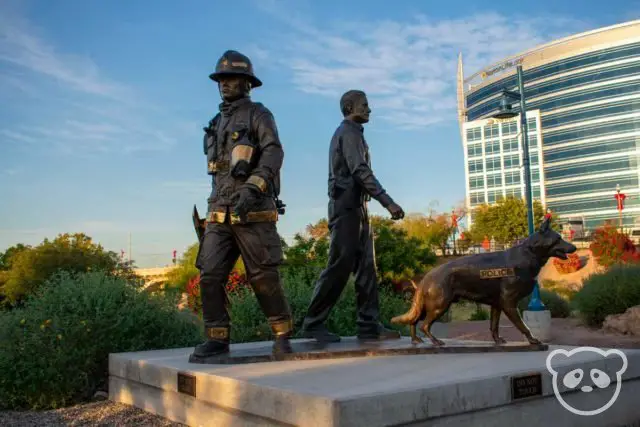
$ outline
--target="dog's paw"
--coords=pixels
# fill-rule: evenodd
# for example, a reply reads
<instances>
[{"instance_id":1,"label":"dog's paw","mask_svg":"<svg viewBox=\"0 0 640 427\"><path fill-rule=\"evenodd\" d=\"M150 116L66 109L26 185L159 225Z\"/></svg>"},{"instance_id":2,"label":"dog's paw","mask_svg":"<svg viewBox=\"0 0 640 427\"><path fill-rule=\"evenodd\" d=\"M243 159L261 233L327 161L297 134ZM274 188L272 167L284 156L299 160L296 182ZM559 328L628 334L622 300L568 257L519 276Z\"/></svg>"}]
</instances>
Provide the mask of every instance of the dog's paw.
<instances>
[{"instance_id":1,"label":"dog's paw","mask_svg":"<svg viewBox=\"0 0 640 427\"><path fill-rule=\"evenodd\" d=\"M507 343L507 342L504 338L500 337L496 337L498 338L494 338L494 341L496 345L502 345Z\"/></svg>"},{"instance_id":2,"label":"dog's paw","mask_svg":"<svg viewBox=\"0 0 640 427\"><path fill-rule=\"evenodd\" d=\"M442 341L436 338L434 338L431 340L433 345L436 346L441 347L445 345L446 344Z\"/></svg>"},{"instance_id":3,"label":"dog's paw","mask_svg":"<svg viewBox=\"0 0 640 427\"><path fill-rule=\"evenodd\" d=\"M416 337L412 339L411 343L415 345L420 344L425 342L419 337Z\"/></svg>"},{"instance_id":4,"label":"dog's paw","mask_svg":"<svg viewBox=\"0 0 640 427\"><path fill-rule=\"evenodd\" d=\"M533 337L528 337L528 340L530 344L535 345L539 345L544 344L541 341Z\"/></svg>"}]
</instances>

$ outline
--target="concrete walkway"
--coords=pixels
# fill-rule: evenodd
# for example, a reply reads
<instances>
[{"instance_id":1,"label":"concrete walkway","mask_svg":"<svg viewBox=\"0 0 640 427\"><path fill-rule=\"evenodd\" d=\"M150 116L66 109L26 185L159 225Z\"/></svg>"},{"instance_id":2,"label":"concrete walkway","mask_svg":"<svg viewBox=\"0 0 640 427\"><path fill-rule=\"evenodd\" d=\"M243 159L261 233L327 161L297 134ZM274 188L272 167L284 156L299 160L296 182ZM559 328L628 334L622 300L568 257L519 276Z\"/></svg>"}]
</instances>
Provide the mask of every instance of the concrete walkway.
<instances>
[{"instance_id":1,"label":"concrete walkway","mask_svg":"<svg viewBox=\"0 0 640 427\"><path fill-rule=\"evenodd\" d=\"M640 349L640 337L612 334L585 327L578 319L559 319L552 319L550 344L576 346L593 346L603 348L617 348ZM491 340L491 335L489 329L489 321L457 321L442 325L442 332L433 330L438 337L475 340ZM525 337L502 315L500 325L500 335L508 341L522 341Z\"/></svg>"}]
</instances>

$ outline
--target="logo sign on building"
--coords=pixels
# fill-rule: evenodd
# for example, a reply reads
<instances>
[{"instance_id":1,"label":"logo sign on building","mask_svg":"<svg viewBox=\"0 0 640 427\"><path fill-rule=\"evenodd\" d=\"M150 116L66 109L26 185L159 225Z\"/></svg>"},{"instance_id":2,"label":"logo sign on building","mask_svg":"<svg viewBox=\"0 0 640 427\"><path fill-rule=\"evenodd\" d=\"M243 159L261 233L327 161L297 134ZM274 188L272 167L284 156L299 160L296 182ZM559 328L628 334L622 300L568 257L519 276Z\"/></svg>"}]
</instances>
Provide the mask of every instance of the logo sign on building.
<instances>
[{"instance_id":1,"label":"logo sign on building","mask_svg":"<svg viewBox=\"0 0 640 427\"><path fill-rule=\"evenodd\" d=\"M483 80L487 78L495 75L500 74L519 65L522 65L524 57L521 57L516 59L502 63L491 69L482 72L481 77Z\"/></svg>"}]
</instances>

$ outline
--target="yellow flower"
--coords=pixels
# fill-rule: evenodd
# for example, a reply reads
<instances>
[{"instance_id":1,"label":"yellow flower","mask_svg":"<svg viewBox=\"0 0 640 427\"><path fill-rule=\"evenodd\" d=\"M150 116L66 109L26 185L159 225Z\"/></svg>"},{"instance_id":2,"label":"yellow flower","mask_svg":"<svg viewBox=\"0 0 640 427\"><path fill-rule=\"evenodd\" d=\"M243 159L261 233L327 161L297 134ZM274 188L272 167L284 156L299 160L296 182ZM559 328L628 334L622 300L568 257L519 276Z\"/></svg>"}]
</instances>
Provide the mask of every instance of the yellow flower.
<instances>
[{"instance_id":1,"label":"yellow flower","mask_svg":"<svg viewBox=\"0 0 640 427\"><path fill-rule=\"evenodd\" d=\"M256 333L257 336L261 336L261 331L258 330Z\"/></svg>"},{"instance_id":2,"label":"yellow flower","mask_svg":"<svg viewBox=\"0 0 640 427\"><path fill-rule=\"evenodd\" d=\"M87 332L91 332L91 329L89 328L87 328Z\"/></svg>"},{"instance_id":3,"label":"yellow flower","mask_svg":"<svg viewBox=\"0 0 640 427\"><path fill-rule=\"evenodd\" d=\"M25 319L22 319L20 322L21 325L24 325L26 321Z\"/></svg>"},{"instance_id":4,"label":"yellow flower","mask_svg":"<svg viewBox=\"0 0 640 427\"><path fill-rule=\"evenodd\" d=\"M45 326L46 325L42 324L40 326L41 330L44 330Z\"/></svg>"},{"instance_id":5,"label":"yellow flower","mask_svg":"<svg viewBox=\"0 0 640 427\"><path fill-rule=\"evenodd\" d=\"M47 327L48 326L52 323L51 319L47 319L44 323Z\"/></svg>"},{"instance_id":6,"label":"yellow flower","mask_svg":"<svg viewBox=\"0 0 640 427\"><path fill-rule=\"evenodd\" d=\"M57 337L58 340L61 340L62 339L62 335L58 334Z\"/></svg>"},{"instance_id":7,"label":"yellow flower","mask_svg":"<svg viewBox=\"0 0 640 427\"><path fill-rule=\"evenodd\" d=\"M83 319L80 323L84 326L86 325L86 321L84 320Z\"/></svg>"}]
</instances>

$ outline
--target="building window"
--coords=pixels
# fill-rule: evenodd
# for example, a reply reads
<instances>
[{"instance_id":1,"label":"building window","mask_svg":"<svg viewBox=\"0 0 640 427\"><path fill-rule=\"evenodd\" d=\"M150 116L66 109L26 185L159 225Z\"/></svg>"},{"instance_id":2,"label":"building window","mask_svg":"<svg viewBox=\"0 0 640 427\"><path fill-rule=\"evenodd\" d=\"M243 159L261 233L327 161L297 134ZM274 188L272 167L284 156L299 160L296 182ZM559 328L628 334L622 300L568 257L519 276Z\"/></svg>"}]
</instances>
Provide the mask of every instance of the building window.
<instances>
[{"instance_id":1,"label":"building window","mask_svg":"<svg viewBox=\"0 0 640 427\"><path fill-rule=\"evenodd\" d=\"M520 172L518 171L511 171L509 172L505 172L505 185L509 186L510 185L515 185L520 184L521 180L520 179Z\"/></svg>"},{"instance_id":2,"label":"building window","mask_svg":"<svg viewBox=\"0 0 640 427\"><path fill-rule=\"evenodd\" d=\"M521 198L522 196L521 189L518 187L514 187L516 188L510 188L505 190L505 194L507 197L512 196L517 198Z\"/></svg>"},{"instance_id":3,"label":"building window","mask_svg":"<svg viewBox=\"0 0 640 427\"><path fill-rule=\"evenodd\" d=\"M503 136L517 134L517 123L515 122L508 122L506 123L502 123L502 132Z\"/></svg>"},{"instance_id":4,"label":"building window","mask_svg":"<svg viewBox=\"0 0 640 427\"><path fill-rule=\"evenodd\" d=\"M472 177L469 179L470 187L471 189L475 189L484 188L484 178L481 176L477 177Z\"/></svg>"},{"instance_id":5,"label":"building window","mask_svg":"<svg viewBox=\"0 0 640 427\"><path fill-rule=\"evenodd\" d=\"M540 187L538 186L533 186L532 189L532 199L535 199L540 200L541 198L541 194Z\"/></svg>"},{"instance_id":6,"label":"building window","mask_svg":"<svg viewBox=\"0 0 640 427\"><path fill-rule=\"evenodd\" d=\"M503 151L505 152L518 151L519 147L518 140L515 138L511 138L507 139L503 139Z\"/></svg>"},{"instance_id":7,"label":"building window","mask_svg":"<svg viewBox=\"0 0 640 427\"><path fill-rule=\"evenodd\" d=\"M480 192L476 193L471 193L470 196L470 201L471 205L476 205L480 204L485 203L485 199L484 192Z\"/></svg>"},{"instance_id":8,"label":"building window","mask_svg":"<svg viewBox=\"0 0 640 427\"><path fill-rule=\"evenodd\" d=\"M483 170L483 165L482 160L472 160L468 162L469 166L469 173L481 173Z\"/></svg>"},{"instance_id":9,"label":"building window","mask_svg":"<svg viewBox=\"0 0 640 427\"><path fill-rule=\"evenodd\" d=\"M529 118L527 121L527 127L529 131L534 132L537 130L537 122L535 118Z\"/></svg>"},{"instance_id":10,"label":"building window","mask_svg":"<svg viewBox=\"0 0 640 427\"><path fill-rule=\"evenodd\" d=\"M484 131L484 135L485 139L494 138L498 138L499 136L499 125L497 124L492 124L494 125L489 125L485 126Z\"/></svg>"},{"instance_id":11,"label":"building window","mask_svg":"<svg viewBox=\"0 0 640 427\"><path fill-rule=\"evenodd\" d=\"M487 158L486 161L486 170L489 171L500 170L500 158L498 157L495 157L491 158Z\"/></svg>"},{"instance_id":12,"label":"building window","mask_svg":"<svg viewBox=\"0 0 640 427\"><path fill-rule=\"evenodd\" d=\"M512 155L504 156L504 167L505 169L514 168L518 168L520 163L519 160L519 155L515 154L516 155Z\"/></svg>"},{"instance_id":13,"label":"building window","mask_svg":"<svg viewBox=\"0 0 640 427\"><path fill-rule=\"evenodd\" d=\"M487 201L488 199L488 203L493 203L500 199L502 199L504 197L501 190L495 190L493 191L489 191Z\"/></svg>"},{"instance_id":14,"label":"building window","mask_svg":"<svg viewBox=\"0 0 640 427\"><path fill-rule=\"evenodd\" d=\"M475 144L469 144L467 148L469 157L477 157L482 156L482 146L483 145L474 143Z\"/></svg>"},{"instance_id":15,"label":"building window","mask_svg":"<svg viewBox=\"0 0 640 427\"><path fill-rule=\"evenodd\" d=\"M528 135L528 139L529 149L536 148L538 144L538 142L537 135Z\"/></svg>"},{"instance_id":16,"label":"building window","mask_svg":"<svg viewBox=\"0 0 640 427\"><path fill-rule=\"evenodd\" d=\"M540 171L538 168L532 169L534 168L530 169L531 177L532 182L539 182L540 180Z\"/></svg>"},{"instance_id":17,"label":"building window","mask_svg":"<svg viewBox=\"0 0 640 427\"><path fill-rule=\"evenodd\" d=\"M530 153L530 165L538 165L539 163L539 157L537 152L533 153Z\"/></svg>"},{"instance_id":18,"label":"building window","mask_svg":"<svg viewBox=\"0 0 640 427\"><path fill-rule=\"evenodd\" d=\"M467 140L468 142L481 140L481 130L480 126L475 128L467 129Z\"/></svg>"},{"instance_id":19,"label":"building window","mask_svg":"<svg viewBox=\"0 0 640 427\"><path fill-rule=\"evenodd\" d=\"M487 187L491 188L496 187L502 186L502 178L501 174L490 174L492 175L487 175Z\"/></svg>"},{"instance_id":20,"label":"building window","mask_svg":"<svg viewBox=\"0 0 640 427\"><path fill-rule=\"evenodd\" d=\"M492 154L499 154L500 152L500 141L498 140L493 140L489 141L486 141L485 146L485 152L487 155Z\"/></svg>"}]
</instances>

